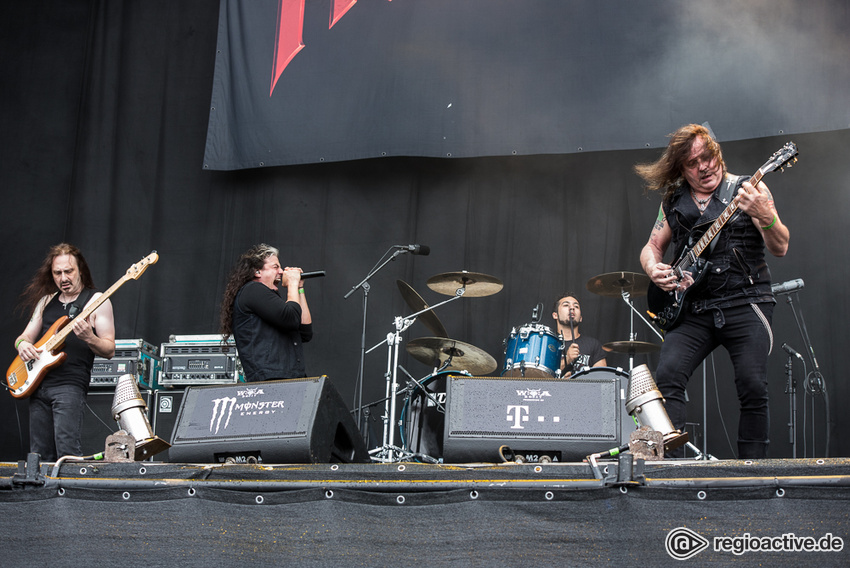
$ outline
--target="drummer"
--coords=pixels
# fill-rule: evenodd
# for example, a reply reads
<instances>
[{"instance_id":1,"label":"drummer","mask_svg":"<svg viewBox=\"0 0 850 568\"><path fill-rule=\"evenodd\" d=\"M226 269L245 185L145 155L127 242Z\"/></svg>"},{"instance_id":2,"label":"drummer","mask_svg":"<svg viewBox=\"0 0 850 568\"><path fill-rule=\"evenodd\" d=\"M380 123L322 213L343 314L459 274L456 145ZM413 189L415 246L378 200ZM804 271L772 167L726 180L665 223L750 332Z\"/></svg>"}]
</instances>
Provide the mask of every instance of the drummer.
<instances>
[{"instance_id":1,"label":"drummer","mask_svg":"<svg viewBox=\"0 0 850 568\"><path fill-rule=\"evenodd\" d=\"M561 296L554 304L553 318L557 323L558 334L563 338L565 348L562 352L560 366L562 378L569 377L591 367L606 367L607 363L602 345L596 338L580 334L579 327L582 321L581 308L579 302L574 294L568 293Z\"/></svg>"}]
</instances>

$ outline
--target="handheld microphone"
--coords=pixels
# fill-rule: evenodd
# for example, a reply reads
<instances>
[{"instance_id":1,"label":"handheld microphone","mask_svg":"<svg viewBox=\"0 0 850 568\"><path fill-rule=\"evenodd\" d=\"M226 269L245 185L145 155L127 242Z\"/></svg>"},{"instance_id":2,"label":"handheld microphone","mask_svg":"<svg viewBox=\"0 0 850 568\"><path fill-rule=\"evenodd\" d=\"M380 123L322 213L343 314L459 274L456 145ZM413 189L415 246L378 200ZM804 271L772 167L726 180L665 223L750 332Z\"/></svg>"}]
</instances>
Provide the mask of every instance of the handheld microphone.
<instances>
[{"instance_id":1,"label":"handheld microphone","mask_svg":"<svg viewBox=\"0 0 850 568\"><path fill-rule=\"evenodd\" d=\"M398 248L415 255L430 255L430 247L426 245L412 244L410 245L394 245L394 248Z\"/></svg>"},{"instance_id":2,"label":"handheld microphone","mask_svg":"<svg viewBox=\"0 0 850 568\"><path fill-rule=\"evenodd\" d=\"M803 360L803 357L791 347L786 343L782 343L782 349L791 356L793 356Z\"/></svg>"},{"instance_id":3,"label":"handheld microphone","mask_svg":"<svg viewBox=\"0 0 850 568\"><path fill-rule=\"evenodd\" d=\"M303 280L318 277L324 277L327 273L323 270L319 271L307 272L302 272L300 276L302 281Z\"/></svg>"},{"instance_id":4,"label":"handheld microphone","mask_svg":"<svg viewBox=\"0 0 850 568\"><path fill-rule=\"evenodd\" d=\"M799 279L790 280L780 284L772 284L771 289L772 293L776 295L783 294L789 294L798 290L802 289L804 286L804 280L797 278Z\"/></svg>"}]
</instances>

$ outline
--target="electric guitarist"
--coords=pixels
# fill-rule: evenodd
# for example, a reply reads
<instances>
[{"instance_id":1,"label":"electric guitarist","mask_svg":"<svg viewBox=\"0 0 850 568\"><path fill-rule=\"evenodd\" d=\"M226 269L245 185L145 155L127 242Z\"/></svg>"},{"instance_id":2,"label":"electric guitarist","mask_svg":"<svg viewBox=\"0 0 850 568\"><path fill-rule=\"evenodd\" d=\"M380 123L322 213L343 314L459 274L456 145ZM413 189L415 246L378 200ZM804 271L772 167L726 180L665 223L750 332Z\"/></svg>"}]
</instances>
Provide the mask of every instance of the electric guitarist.
<instances>
[{"instance_id":1,"label":"electric guitarist","mask_svg":"<svg viewBox=\"0 0 850 568\"><path fill-rule=\"evenodd\" d=\"M81 428L94 357L112 358L115 350L115 331L112 303L107 299L87 318L73 318L102 294L95 291L91 273L83 255L77 247L64 243L51 247L41 266L25 290L23 296L24 307L33 308L31 319L22 334L15 339L15 346L21 361L28 362L46 355L37 345L55 322L64 316L73 317L66 325L74 330L68 335L62 348L64 359L48 370L29 398L30 451L40 454L44 461L53 461L64 455L82 455Z\"/></svg>"},{"instance_id":2,"label":"electric guitarist","mask_svg":"<svg viewBox=\"0 0 850 568\"><path fill-rule=\"evenodd\" d=\"M675 427L684 429L686 418L685 388L690 377L703 360L719 345L723 345L732 357L741 411L738 433L738 458L763 458L767 455L768 429L767 357L772 347L771 320L775 301L770 290L770 274L765 259L764 249L780 258L788 251L789 231L779 217L772 195L764 183L752 184L727 172L720 147L706 127L691 123L674 132L662 156L655 163L636 165L636 172L645 180L647 189L664 194L658 216L640 258L643 268L656 287L669 292L683 291L694 282L690 275L677 274L663 259L670 244L678 255L688 245L694 229L709 223L726 209L728 204L721 201L724 186L731 182L730 198L735 200L738 210L716 237L705 257L710 264L679 323L665 335L655 381L666 401L666 409Z\"/></svg>"}]
</instances>

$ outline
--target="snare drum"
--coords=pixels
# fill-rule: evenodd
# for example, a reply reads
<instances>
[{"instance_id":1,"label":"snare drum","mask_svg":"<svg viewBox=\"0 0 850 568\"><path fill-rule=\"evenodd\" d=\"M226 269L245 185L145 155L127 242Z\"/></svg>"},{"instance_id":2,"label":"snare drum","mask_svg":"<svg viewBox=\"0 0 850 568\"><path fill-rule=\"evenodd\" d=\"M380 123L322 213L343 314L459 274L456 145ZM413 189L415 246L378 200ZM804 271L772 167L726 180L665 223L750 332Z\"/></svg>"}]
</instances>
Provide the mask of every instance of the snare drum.
<instances>
[{"instance_id":1,"label":"snare drum","mask_svg":"<svg viewBox=\"0 0 850 568\"><path fill-rule=\"evenodd\" d=\"M561 338L553 333L549 327L539 324L528 324L517 329L512 329L510 337L506 340L505 361L502 376L543 378L560 377L560 358L563 347Z\"/></svg>"}]
</instances>

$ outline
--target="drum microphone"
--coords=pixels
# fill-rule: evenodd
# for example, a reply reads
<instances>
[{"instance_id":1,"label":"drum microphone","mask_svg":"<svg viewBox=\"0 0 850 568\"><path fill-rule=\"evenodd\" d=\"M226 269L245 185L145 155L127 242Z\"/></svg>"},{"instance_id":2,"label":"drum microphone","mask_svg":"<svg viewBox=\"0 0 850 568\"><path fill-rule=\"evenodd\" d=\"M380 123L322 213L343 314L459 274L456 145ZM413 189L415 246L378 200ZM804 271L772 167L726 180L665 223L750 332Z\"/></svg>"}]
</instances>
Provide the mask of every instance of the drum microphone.
<instances>
[{"instance_id":1,"label":"drum microphone","mask_svg":"<svg viewBox=\"0 0 850 568\"><path fill-rule=\"evenodd\" d=\"M324 277L327 273L323 270L319 271L307 272L302 272L300 276L301 280L303 280L318 277Z\"/></svg>"},{"instance_id":2,"label":"drum microphone","mask_svg":"<svg viewBox=\"0 0 850 568\"><path fill-rule=\"evenodd\" d=\"M804 281L798 278L798 279L791 280L780 284L772 284L771 289L772 293L776 295L785 294L789 294L798 290L802 289L804 286Z\"/></svg>"},{"instance_id":3,"label":"drum microphone","mask_svg":"<svg viewBox=\"0 0 850 568\"><path fill-rule=\"evenodd\" d=\"M430 247L426 245L412 244L410 245L394 245L394 248L398 248L405 252L409 252L414 255L430 255Z\"/></svg>"}]
</instances>

